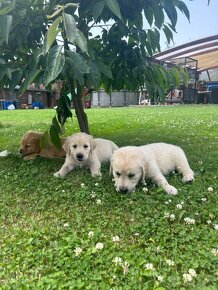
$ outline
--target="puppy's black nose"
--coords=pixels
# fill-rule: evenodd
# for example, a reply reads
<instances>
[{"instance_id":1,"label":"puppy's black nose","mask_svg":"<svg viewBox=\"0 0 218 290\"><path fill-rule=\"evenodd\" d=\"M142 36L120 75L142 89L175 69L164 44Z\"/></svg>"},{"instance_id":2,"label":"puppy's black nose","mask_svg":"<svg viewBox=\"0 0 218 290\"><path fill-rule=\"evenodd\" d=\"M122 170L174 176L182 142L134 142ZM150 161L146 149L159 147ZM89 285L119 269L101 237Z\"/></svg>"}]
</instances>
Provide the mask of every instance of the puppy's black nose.
<instances>
[{"instance_id":1,"label":"puppy's black nose","mask_svg":"<svg viewBox=\"0 0 218 290\"><path fill-rule=\"evenodd\" d=\"M128 188L123 186L118 189L123 193L128 193Z\"/></svg>"},{"instance_id":2,"label":"puppy's black nose","mask_svg":"<svg viewBox=\"0 0 218 290\"><path fill-rule=\"evenodd\" d=\"M83 154L79 153L76 155L78 161L82 161L83 159Z\"/></svg>"}]
</instances>

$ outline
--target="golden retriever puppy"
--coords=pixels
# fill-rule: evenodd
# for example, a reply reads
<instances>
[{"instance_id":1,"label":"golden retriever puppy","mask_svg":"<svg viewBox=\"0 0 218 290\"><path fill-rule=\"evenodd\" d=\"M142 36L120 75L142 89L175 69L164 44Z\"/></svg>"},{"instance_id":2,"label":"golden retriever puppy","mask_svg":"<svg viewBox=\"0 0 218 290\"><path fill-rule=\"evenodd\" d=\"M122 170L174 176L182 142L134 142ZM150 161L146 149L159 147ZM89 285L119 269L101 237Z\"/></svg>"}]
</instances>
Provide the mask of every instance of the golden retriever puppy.
<instances>
[{"instance_id":1,"label":"golden retriever puppy","mask_svg":"<svg viewBox=\"0 0 218 290\"><path fill-rule=\"evenodd\" d=\"M66 155L65 151L63 149L59 150L51 143L47 144L45 148L41 149L40 146L40 140L43 134L42 132L29 131L24 134L22 138L21 143L19 150L19 152L24 158L24 160L28 160L35 159L37 155L38 156L51 158L60 157L65 157ZM61 138L62 147L66 139L66 138Z\"/></svg>"},{"instance_id":2,"label":"golden retriever puppy","mask_svg":"<svg viewBox=\"0 0 218 290\"><path fill-rule=\"evenodd\" d=\"M180 147L164 143L156 143L138 147L132 146L123 147L115 151L111 160L111 171L114 177L116 190L122 192L129 193L135 190L135 188L139 181L145 182L145 178L151 178L156 184L164 189L168 194L175 195L177 194L177 189L168 183L164 175L166 175L170 172L175 170L183 174L183 182L188 182L194 180L194 174L189 165L184 152Z\"/></svg>"},{"instance_id":3,"label":"golden retriever puppy","mask_svg":"<svg viewBox=\"0 0 218 290\"><path fill-rule=\"evenodd\" d=\"M90 168L91 173L92 177L101 176L100 168L102 162L110 161L110 159L113 153L119 147L115 143L109 140L99 138L95 139L92 136L85 133L77 133L68 137L63 147L66 152L66 157L65 162L59 171L54 174L55 177L64 176L71 171L77 166Z\"/></svg>"}]
</instances>

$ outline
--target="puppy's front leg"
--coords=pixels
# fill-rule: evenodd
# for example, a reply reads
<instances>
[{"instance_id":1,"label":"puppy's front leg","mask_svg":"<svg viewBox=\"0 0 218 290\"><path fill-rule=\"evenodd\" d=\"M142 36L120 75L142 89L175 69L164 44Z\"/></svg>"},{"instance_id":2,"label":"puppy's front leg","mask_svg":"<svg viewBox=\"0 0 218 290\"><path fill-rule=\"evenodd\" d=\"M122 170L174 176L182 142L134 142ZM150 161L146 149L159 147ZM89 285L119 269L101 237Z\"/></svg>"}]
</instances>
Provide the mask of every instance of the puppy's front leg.
<instances>
[{"instance_id":1,"label":"puppy's front leg","mask_svg":"<svg viewBox=\"0 0 218 290\"><path fill-rule=\"evenodd\" d=\"M93 159L91 161L90 167L91 175L94 177L101 177L101 171L100 173L101 164L97 157L93 157Z\"/></svg>"},{"instance_id":2,"label":"puppy's front leg","mask_svg":"<svg viewBox=\"0 0 218 290\"><path fill-rule=\"evenodd\" d=\"M74 169L74 165L71 163L65 162L59 171L55 173L54 174L55 177L63 177L67 175L67 173L68 173Z\"/></svg>"},{"instance_id":3,"label":"puppy's front leg","mask_svg":"<svg viewBox=\"0 0 218 290\"><path fill-rule=\"evenodd\" d=\"M168 194L172 195L176 195L178 193L177 189L168 183L166 179L161 172L156 173L153 177L153 178L156 184L164 189Z\"/></svg>"}]
</instances>

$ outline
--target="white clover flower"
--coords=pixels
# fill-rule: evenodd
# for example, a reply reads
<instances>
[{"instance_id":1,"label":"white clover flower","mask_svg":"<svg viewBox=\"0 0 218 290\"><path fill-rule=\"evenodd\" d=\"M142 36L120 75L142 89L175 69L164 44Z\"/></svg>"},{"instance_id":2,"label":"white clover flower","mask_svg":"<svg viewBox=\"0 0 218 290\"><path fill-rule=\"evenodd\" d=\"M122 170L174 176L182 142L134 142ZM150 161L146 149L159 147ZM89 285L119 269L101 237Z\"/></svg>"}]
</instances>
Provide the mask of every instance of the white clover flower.
<instances>
[{"instance_id":1,"label":"white clover flower","mask_svg":"<svg viewBox=\"0 0 218 290\"><path fill-rule=\"evenodd\" d=\"M64 223L64 225L63 225L65 228L70 226L69 225L68 223Z\"/></svg>"},{"instance_id":2,"label":"white clover flower","mask_svg":"<svg viewBox=\"0 0 218 290\"><path fill-rule=\"evenodd\" d=\"M167 259L166 262L166 264L170 266L174 266L174 264L175 264L173 260Z\"/></svg>"},{"instance_id":3,"label":"white clover flower","mask_svg":"<svg viewBox=\"0 0 218 290\"><path fill-rule=\"evenodd\" d=\"M188 218L184 218L185 223L188 224L195 224L195 220L187 217Z\"/></svg>"},{"instance_id":4,"label":"white clover flower","mask_svg":"<svg viewBox=\"0 0 218 290\"><path fill-rule=\"evenodd\" d=\"M95 249L102 250L104 246L104 245L105 244L98 242L100 243L97 243L95 247L97 248Z\"/></svg>"},{"instance_id":5,"label":"white clover flower","mask_svg":"<svg viewBox=\"0 0 218 290\"><path fill-rule=\"evenodd\" d=\"M148 188L147 187L143 187L143 191L144 193L148 192Z\"/></svg>"},{"instance_id":6,"label":"white clover flower","mask_svg":"<svg viewBox=\"0 0 218 290\"><path fill-rule=\"evenodd\" d=\"M157 279L159 282L163 282L163 276L159 275L158 274Z\"/></svg>"},{"instance_id":7,"label":"white clover flower","mask_svg":"<svg viewBox=\"0 0 218 290\"><path fill-rule=\"evenodd\" d=\"M211 224L212 221L211 220L207 220L207 224Z\"/></svg>"},{"instance_id":8,"label":"white clover flower","mask_svg":"<svg viewBox=\"0 0 218 290\"><path fill-rule=\"evenodd\" d=\"M102 204L102 201L99 199L97 199L96 202L98 205Z\"/></svg>"},{"instance_id":9,"label":"white clover flower","mask_svg":"<svg viewBox=\"0 0 218 290\"><path fill-rule=\"evenodd\" d=\"M177 204L176 207L178 209L182 209L183 207L183 205L181 204Z\"/></svg>"},{"instance_id":10,"label":"white clover flower","mask_svg":"<svg viewBox=\"0 0 218 290\"><path fill-rule=\"evenodd\" d=\"M90 238L94 236L94 232L93 231L89 231L88 236Z\"/></svg>"},{"instance_id":11,"label":"white clover flower","mask_svg":"<svg viewBox=\"0 0 218 290\"><path fill-rule=\"evenodd\" d=\"M169 218L171 219L169 220L175 220L175 215L174 214L170 214Z\"/></svg>"},{"instance_id":12,"label":"white clover flower","mask_svg":"<svg viewBox=\"0 0 218 290\"><path fill-rule=\"evenodd\" d=\"M154 267L152 263L147 263L145 266L146 269L149 270L154 270Z\"/></svg>"},{"instance_id":13,"label":"white clover flower","mask_svg":"<svg viewBox=\"0 0 218 290\"><path fill-rule=\"evenodd\" d=\"M169 204L169 202L167 201L165 201L165 204Z\"/></svg>"},{"instance_id":14,"label":"white clover flower","mask_svg":"<svg viewBox=\"0 0 218 290\"><path fill-rule=\"evenodd\" d=\"M213 188L212 187L208 187L207 191L208 189L208 192L213 192Z\"/></svg>"},{"instance_id":15,"label":"white clover flower","mask_svg":"<svg viewBox=\"0 0 218 290\"><path fill-rule=\"evenodd\" d=\"M180 204L183 205L184 205L184 201L181 201Z\"/></svg>"},{"instance_id":16,"label":"white clover flower","mask_svg":"<svg viewBox=\"0 0 218 290\"><path fill-rule=\"evenodd\" d=\"M85 184L83 183L81 183L81 187L84 188L85 186Z\"/></svg>"},{"instance_id":17,"label":"white clover flower","mask_svg":"<svg viewBox=\"0 0 218 290\"><path fill-rule=\"evenodd\" d=\"M202 201L204 202L208 200L205 198L201 198L201 202Z\"/></svg>"},{"instance_id":18,"label":"white clover flower","mask_svg":"<svg viewBox=\"0 0 218 290\"><path fill-rule=\"evenodd\" d=\"M215 230L218 230L218 224L215 224L214 227Z\"/></svg>"},{"instance_id":19,"label":"white clover flower","mask_svg":"<svg viewBox=\"0 0 218 290\"><path fill-rule=\"evenodd\" d=\"M116 265L123 263L122 262L122 258L121 258L117 256L116 256L113 261Z\"/></svg>"},{"instance_id":20,"label":"white clover flower","mask_svg":"<svg viewBox=\"0 0 218 290\"><path fill-rule=\"evenodd\" d=\"M218 256L218 248L215 248L211 250L211 252L214 256Z\"/></svg>"},{"instance_id":21,"label":"white clover flower","mask_svg":"<svg viewBox=\"0 0 218 290\"><path fill-rule=\"evenodd\" d=\"M167 201L170 203L173 201L170 199Z\"/></svg>"},{"instance_id":22,"label":"white clover flower","mask_svg":"<svg viewBox=\"0 0 218 290\"><path fill-rule=\"evenodd\" d=\"M188 273L193 277L196 277L197 275L195 270L193 269L189 269Z\"/></svg>"},{"instance_id":23,"label":"white clover flower","mask_svg":"<svg viewBox=\"0 0 218 290\"><path fill-rule=\"evenodd\" d=\"M161 250L160 246L159 245L156 249L156 251L158 254Z\"/></svg>"},{"instance_id":24,"label":"white clover flower","mask_svg":"<svg viewBox=\"0 0 218 290\"><path fill-rule=\"evenodd\" d=\"M96 193L93 191L92 190L91 197L91 198L95 198L96 197Z\"/></svg>"},{"instance_id":25,"label":"white clover flower","mask_svg":"<svg viewBox=\"0 0 218 290\"><path fill-rule=\"evenodd\" d=\"M135 202L132 200L131 199L130 204L133 204Z\"/></svg>"},{"instance_id":26,"label":"white clover flower","mask_svg":"<svg viewBox=\"0 0 218 290\"><path fill-rule=\"evenodd\" d=\"M100 184L96 183L95 182L95 186L98 186Z\"/></svg>"},{"instance_id":27,"label":"white clover flower","mask_svg":"<svg viewBox=\"0 0 218 290\"><path fill-rule=\"evenodd\" d=\"M123 272L125 275L128 274L129 267L129 263L126 261L122 264Z\"/></svg>"},{"instance_id":28,"label":"white clover flower","mask_svg":"<svg viewBox=\"0 0 218 290\"><path fill-rule=\"evenodd\" d=\"M137 232L133 234L136 236L138 236L141 235Z\"/></svg>"},{"instance_id":29,"label":"white clover flower","mask_svg":"<svg viewBox=\"0 0 218 290\"><path fill-rule=\"evenodd\" d=\"M133 222L134 220L134 218L131 218L130 221Z\"/></svg>"},{"instance_id":30,"label":"white clover flower","mask_svg":"<svg viewBox=\"0 0 218 290\"><path fill-rule=\"evenodd\" d=\"M119 236L114 236L113 238L112 236L112 241L115 242L119 242L120 240Z\"/></svg>"},{"instance_id":31,"label":"white clover flower","mask_svg":"<svg viewBox=\"0 0 218 290\"><path fill-rule=\"evenodd\" d=\"M74 251L76 256L79 256L82 252L82 248L78 247L76 247Z\"/></svg>"},{"instance_id":32,"label":"white clover flower","mask_svg":"<svg viewBox=\"0 0 218 290\"><path fill-rule=\"evenodd\" d=\"M62 192L63 193L66 191L63 189Z\"/></svg>"},{"instance_id":33,"label":"white clover flower","mask_svg":"<svg viewBox=\"0 0 218 290\"><path fill-rule=\"evenodd\" d=\"M164 218L169 218L170 217L170 213L166 212L164 214Z\"/></svg>"},{"instance_id":34,"label":"white clover flower","mask_svg":"<svg viewBox=\"0 0 218 290\"><path fill-rule=\"evenodd\" d=\"M185 283L191 282L193 277L192 276L191 274L186 273L184 274L183 275L183 279Z\"/></svg>"}]
</instances>

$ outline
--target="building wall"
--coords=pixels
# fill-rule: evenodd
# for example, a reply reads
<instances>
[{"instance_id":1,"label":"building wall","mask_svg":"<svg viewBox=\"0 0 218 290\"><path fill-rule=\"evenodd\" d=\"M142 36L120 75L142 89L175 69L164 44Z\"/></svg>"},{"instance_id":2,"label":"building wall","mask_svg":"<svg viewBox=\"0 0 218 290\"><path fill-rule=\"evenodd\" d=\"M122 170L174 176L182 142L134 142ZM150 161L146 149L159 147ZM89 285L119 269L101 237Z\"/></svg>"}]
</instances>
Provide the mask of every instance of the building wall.
<instances>
[{"instance_id":1,"label":"building wall","mask_svg":"<svg viewBox=\"0 0 218 290\"><path fill-rule=\"evenodd\" d=\"M43 106L43 107L47 108L48 107L54 107L56 104L56 98L55 94L51 94L47 91L46 90L34 89L29 89L21 95L19 95L19 91L20 90L16 89L12 92L14 93L10 93L10 90L7 88L2 89L4 90L0 90L0 100L7 101L15 101L15 103L19 104L19 107L22 107L22 105L28 105L30 108L33 102L41 102ZM30 95L33 97L28 97Z\"/></svg>"},{"instance_id":2,"label":"building wall","mask_svg":"<svg viewBox=\"0 0 218 290\"><path fill-rule=\"evenodd\" d=\"M112 94L108 94L103 90L98 91L100 92L92 92L92 107L120 107L132 105L138 105L139 93L137 92L130 92L125 90L119 91L114 91L110 93Z\"/></svg>"}]
</instances>

